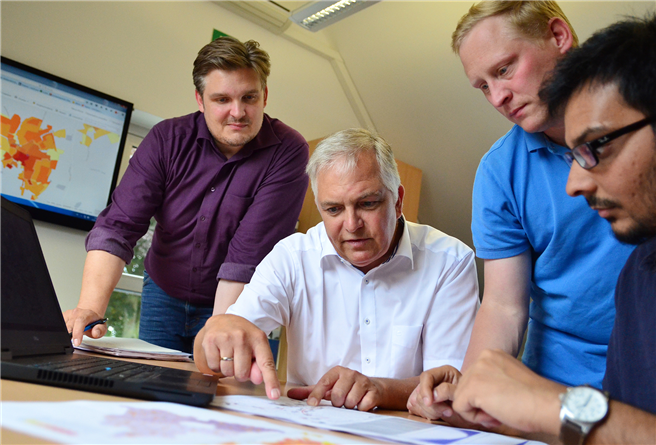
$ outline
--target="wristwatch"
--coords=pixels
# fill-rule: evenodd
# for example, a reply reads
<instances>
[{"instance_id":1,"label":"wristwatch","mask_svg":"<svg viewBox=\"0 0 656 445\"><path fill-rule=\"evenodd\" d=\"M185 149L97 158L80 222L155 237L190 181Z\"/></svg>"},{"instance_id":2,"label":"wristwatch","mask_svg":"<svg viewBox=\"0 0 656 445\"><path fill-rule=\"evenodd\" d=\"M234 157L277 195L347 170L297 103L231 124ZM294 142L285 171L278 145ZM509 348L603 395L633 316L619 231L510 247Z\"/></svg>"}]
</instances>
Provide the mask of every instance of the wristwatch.
<instances>
[{"instance_id":1,"label":"wristwatch","mask_svg":"<svg viewBox=\"0 0 656 445\"><path fill-rule=\"evenodd\" d=\"M560 395L561 405L560 416L561 424L560 439L564 445L582 445L590 431L604 420L608 414L609 402L608 393L596 389L588 385L567 388L566 392Z\"/></svg>"}]
</instances>

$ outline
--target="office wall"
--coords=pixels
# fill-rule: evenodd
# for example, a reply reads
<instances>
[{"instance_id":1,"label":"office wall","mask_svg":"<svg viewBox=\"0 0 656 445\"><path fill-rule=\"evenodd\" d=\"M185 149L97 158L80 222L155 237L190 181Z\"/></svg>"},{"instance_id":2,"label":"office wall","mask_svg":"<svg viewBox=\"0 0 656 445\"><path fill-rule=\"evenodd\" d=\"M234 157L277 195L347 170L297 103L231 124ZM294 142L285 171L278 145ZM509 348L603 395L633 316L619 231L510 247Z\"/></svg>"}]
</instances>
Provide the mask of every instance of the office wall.
<instances>
[{"instance_id":1,"label":"office wall","mask_svg":"<svg viewBox=\"0 0 656 445\"><path fill-rule=\"evenodd\" d=\"M259 41L272 58L272 72L268 82L269 96L266 112L282 120L298 130L308 139L316 139L343 128L358 126L358 122L328 61L210 2L63 2L1 1L0 6L2 55L82 84L133 102L136 108L155 116L168 117L183 115L197 110L191 78L192 63L199 49L210 41L214 27L242 40L253 39ZM37 221L37 229L63 310L73 308L79 296L85 252L84 239L86 233Z\"/></svg>"}]
</instances>

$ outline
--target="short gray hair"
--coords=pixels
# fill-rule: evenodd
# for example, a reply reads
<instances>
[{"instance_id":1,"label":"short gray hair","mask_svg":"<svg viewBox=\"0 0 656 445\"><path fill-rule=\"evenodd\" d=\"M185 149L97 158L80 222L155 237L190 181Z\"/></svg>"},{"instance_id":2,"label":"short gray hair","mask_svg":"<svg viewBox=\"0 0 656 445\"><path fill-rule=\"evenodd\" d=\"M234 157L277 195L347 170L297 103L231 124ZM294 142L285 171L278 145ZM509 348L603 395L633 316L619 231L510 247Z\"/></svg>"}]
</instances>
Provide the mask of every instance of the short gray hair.
<instances>
[{"instance_id":1,"label":"short gray hair","mask_svg":"<svg viewBox=\"0 0 656 445\"><path fill-rule=\"evenodd\" d=\"M395 202L398 198L398 190L401 183L397 165L391 147L383 138L376 134L360 128L353 128L340 131L331 135L319 142L308 163L306 171L310 179L313 193L317 197L317 186L316 179L319 172L325 169L334 167L339 164L339 168L345 173L353 172L357 166L359 156L363 153L374 151L379 168L380 178L385 187L391 191Z\"/></svg>"}]
</instances>

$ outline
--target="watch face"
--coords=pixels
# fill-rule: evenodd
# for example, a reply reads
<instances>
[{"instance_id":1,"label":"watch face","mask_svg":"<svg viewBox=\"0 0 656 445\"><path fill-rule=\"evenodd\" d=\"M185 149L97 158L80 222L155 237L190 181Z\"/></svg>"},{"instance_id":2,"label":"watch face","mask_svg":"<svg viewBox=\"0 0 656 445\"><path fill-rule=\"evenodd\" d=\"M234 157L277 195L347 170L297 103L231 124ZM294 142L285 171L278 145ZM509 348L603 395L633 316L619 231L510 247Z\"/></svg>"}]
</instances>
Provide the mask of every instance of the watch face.
<instances>
[{"instance_id":1,"label":"watch face","mask_svg":"<svg viewBox=\"0 0 656 445\"><path fill-rule=\"evenodd\" d=\"M608 407L608 403L605 395L601 392L595 389L587 387L574 387L569 390L566 395L563 402L563 407L569 411L572 419L583 422L597 422L605 417Z\"/></svg>"}]
</instances>

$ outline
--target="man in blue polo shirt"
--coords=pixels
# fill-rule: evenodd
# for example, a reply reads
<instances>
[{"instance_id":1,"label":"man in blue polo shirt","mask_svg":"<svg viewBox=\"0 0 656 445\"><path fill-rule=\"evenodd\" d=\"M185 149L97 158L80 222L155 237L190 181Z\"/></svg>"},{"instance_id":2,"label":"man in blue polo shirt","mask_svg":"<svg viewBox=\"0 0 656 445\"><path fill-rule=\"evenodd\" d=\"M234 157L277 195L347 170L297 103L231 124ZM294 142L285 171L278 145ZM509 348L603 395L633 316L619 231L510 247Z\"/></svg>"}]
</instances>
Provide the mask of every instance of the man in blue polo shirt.
<instances>
[{"instance_id":1,"label":"man in blue polo shirt","mask_svg":"<svg viewBox=\"0 0 656 445\"><path fill-rule=\"evenodd\" d=\"M474 5L460 21L453 35L452 47L459 56L471 85L483 92L487 100L515 126L493 145L481 161L476 176L473 196L472 231L477 256L484 259L484 294L462 370L466 370L485 349L499 349L517 357L528 325L522 361L531 369L542 376L566 385L591 384L600 388L605 369L606 355L614 316L613 293L620 271L634 247L617 242L606 222L587 206L585 199L567 197L565 189L569 168L565 158L565 130L562 118L552 118L538 94L542 81L555 65L577 42L577 37L559 6L554 1L530 1L510 2L484 1ZM432 392L418 388L408 401L412 413L431 418L445 417L453 412L441 403L434 404ZM444 372L436 370L431 378L435 387L442 381Z\"/></svg>"},{"instance_id":2,"label":"man in blue polo shirt","mask_svg":"<svg viewBox=\"0 0 656 445\"><path fill-rule=\"evenodd\" d=\"M625 242L638 244L621 272L615 294L616 315L608 351L607 368L603 383L604 393L587 385L568 388L538 376L507 354L500 351L487 351L465 372L456 389L452 407L466 419L487 426L503 424L525 432L558 435L563 445L598 444L656 444L656 244L656 44L656 17L653 13L644 19L626 19L598 32L559 63L549 83L541 93L553 113L564 116L572 165L567 184L567 194L585 198L592 209L609 222L614 234ZM556 437L543 438L544 442L555 443Z\"/></svg>"}]
</instances>

